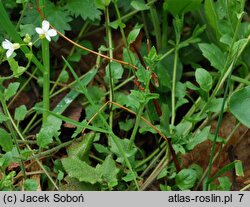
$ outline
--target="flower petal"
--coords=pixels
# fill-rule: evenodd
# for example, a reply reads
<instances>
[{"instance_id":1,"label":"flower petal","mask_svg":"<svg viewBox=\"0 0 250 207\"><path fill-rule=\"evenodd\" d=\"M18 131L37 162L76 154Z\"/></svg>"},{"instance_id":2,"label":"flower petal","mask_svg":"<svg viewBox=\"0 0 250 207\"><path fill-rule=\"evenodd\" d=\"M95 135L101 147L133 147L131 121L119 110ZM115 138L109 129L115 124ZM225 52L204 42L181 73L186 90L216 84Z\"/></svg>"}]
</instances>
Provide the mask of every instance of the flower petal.
<instances>
[{"instance_id":1,"label":"flower petal","mask_svg":"<svg viewBox=\"0 0 250 207\"><path fill-rule=\"evenodd\" d=\"M7 58L9 58L12 54L14 51L13 49L9 49L6 53Z\"/></svg>"},{"instance_id":2,"label":"flower petal","mask_svg":"<svg viewBox=\"0 0 250 207\"><path fill-rule=\"evenodd\" d=\"M48 31L50 26L49 22L47 20L43 20L42 24L42 28L44 31Z\"/></svg>"},{"instance_id":3,"label":"flower petal","mask_svg":"<svg viewBox=\"0 0 250 207\"><path fill-rule=\"evenodd\" d=\"M46 33L45 35L46 39L50 42L51 40L50 36Z\"/></svg>"},{"instance_id":4,"label":"flower petal","mask_svg":"<svg viewBox=\"0 0 250 207\"><path fill-rule=\"evenodd\" d=\"M52 29L49 29L47 32L47 34L51 37L53 37L57 35L57 34L56 30Z\"/></svg>"},{"instance_id":5,"label":"flower petal","mask_svg":"<svg viewBox=\"0 0 250 207\"><path fill-rule=\"evenodd\" d=\"M44 30L42 28L36 27L35 29L36 31L39 35L44 34Z\"/></svg>"},{"instance_id":6,"label":"flower petal","mask_svg":"<svg viewBox=\"0 0 250 207\"><path fill-rule=\"evenodd\" d=\"M9 49L13 47L11 42L9 40L5 39L6 40L2 42L2 47L5 49Z\"/></svg>"}]
</instances>

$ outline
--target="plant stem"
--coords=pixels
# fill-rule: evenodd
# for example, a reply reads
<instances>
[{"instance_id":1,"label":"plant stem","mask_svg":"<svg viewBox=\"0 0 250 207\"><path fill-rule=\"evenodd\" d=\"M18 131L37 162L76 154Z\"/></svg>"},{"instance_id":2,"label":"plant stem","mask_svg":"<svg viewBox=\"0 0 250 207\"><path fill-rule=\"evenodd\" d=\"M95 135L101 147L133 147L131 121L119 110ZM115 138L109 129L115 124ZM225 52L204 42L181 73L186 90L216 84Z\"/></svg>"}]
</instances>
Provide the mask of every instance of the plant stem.
<instances>
[{"instance_id":1,"label":"plant stem","mask_svg":"<svg viewBox=\"0 0 250 207\"><path fill-rule=\"evenodd\" d=\"M46 121L48 116L48 112L50 109L50 56L49 43L45 37L42 41L42 56L44 68L43 75L43 108L45 109L43 112L43 125ZM42 10L44 16L46 16L45 11L45 0L39 0L39 6ZM41 16L41 21L43 20Z\"/></svg>"},{"instance_id":2,"label":"plant stem","mask_svg":"<svg viewBox=\"0 0 250 207\"><path fill-rule=\"evenodd\" d=\"M141 118L145 105L146 104L140 104L140 106L137 114L136 115L136 120L135 125L132 132L129 142L128 149L127 148L128 152L132 147L134 144L135 139L139 126Z\"/></svg>"},{"instance_id":3,"label":"plant stem","mask_svg":"<svg viewBox=\"0 0 250 207\"><path fill-rule=\"evenodd\" d=\"M14 145L15 144L19 157L21 155L21 151L18 144L17 140L17 136L14 129L13 130L14 121L13 121L11 116L8 110L8 108L6 104L5 100L1 100L1 102L3 109L4 113L7 115L10 120L9 122L9 119L6 123L8 127L12 137L14 141ZM22 160L20 160L20 167L22 171L25 178L26 178L26 173L24 164Z\"/></svg>"},{"instance_id":4,"label":"plant stem","mask_svg":"<svg viewBox=\"0 0 250 207\"><path fill-rule=\"evenodd\" d=\"M110 21L109 14L109 10L107 6L105 9L105 18L106 34L108 38L109 58L110 57L111 59L108 65L109 69L109 81L110 87L109 98L112 102L113 100L114 94L113 86L114 88L114 81L112 76L114 68L111 67L111 65L113 57L113 50L112 37L111 28L109 26ZM109 123L111 130L113 127L113 116L112 103L111 103L109 107L110 112L109 117Z\"/></svg>"},{"instance_id":5,"label":"plant stem","mask_svg":"<svg viewBox=\"0 0 250 207\"><path fill-rule=\"evenodd\" d=\"M175 51L174 64L173 69L172 86L171 95L172 111L171 121L171 125L174 126L175 118L176 114L175 109L175 105L176 89L176 78L178 58L178 46L176 46Z\"/></svg>"}]
</instances>

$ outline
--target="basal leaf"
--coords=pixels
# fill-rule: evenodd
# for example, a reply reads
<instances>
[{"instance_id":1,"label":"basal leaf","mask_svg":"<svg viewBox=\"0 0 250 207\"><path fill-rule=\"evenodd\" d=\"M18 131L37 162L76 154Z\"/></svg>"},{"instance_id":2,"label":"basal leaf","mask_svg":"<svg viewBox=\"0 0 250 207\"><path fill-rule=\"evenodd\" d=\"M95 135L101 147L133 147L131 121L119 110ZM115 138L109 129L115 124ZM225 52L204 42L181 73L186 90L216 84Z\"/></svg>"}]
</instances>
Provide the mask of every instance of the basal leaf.
<instances>
[{"instance_id":1,"label":"basal leaf","mask_svg":"<svg viewBox=\"0 0 250 207\"><path fill-rule=\"evenodd\" d=\"M210 130L210 126L208 126L202 129L202 130L197 132L188 143L186 146L188 150L191 150L197 145L208 139Z\"/></svg>"},{"instance_id":2,"label":"basal leaf","mask_svg":"<svg viewBox=\"0 0 250 207\"><path fill-rule=\"evenodd\" d=\"M36 180L32 179L26 179L24 182L24 190L27 191L36 191L38 187L38 184Z\"/></svg>"},{"instance_id":3,"label":"basal leaf","mask_svg":"<svg viewBox=\"0 0 250 207\"><path fill-rule=\"evenodd\" d=\"M61 127L62 121L62 120L52 115L49 115L47 118L47 119L40 131L37 135L37 144L41 147L47 147L48 144L52 143L53 139L53 137L58 137L60 133L59 131Z\"/></svg>"},{"instance_id":4,"label":"basal leaf","mask_svg":"<svg viewBox=\"0 0 250 207\"><path fill-rule=\"evenodd\" d=\"M103 163L101 165L97 165L96 169L99 174L101 175L102 183L107 183L108 187L111 188L112 188L118 184L117 175L119 171L119 170L116 166L115 161L113 160L111 155L110 155L108 156L107 156Z\"/></svg>"},{"instance_id":5,"label":"basal leaf","mask_svg":"<svg viewBox=\"0 0 250 207\"><path fill-rule=\"evenodd\" d=\"M11 151L13 147L13 144L12 139L9 133L4 130L5 129L0 128L0 145L5 152Z\"/></svg>"},{"instance_id":6,"label":"basal leaf","mask_svg":"<svg viewBox=\"0 0 250 207\"><path fill-rule=\"evenodd\" d=\"M250 109L249 105L250 101L250 86L247 86L247 87L240 89L240 90L233 93L229 101L229 108L232 114L243 124L249 128L250 128Z\"/></svg>"},{"instance_id":7,"label":"basal leaf","mask_svg":"<svg viewBox=\"0 0 250 207\"><path fill-rule=\"evenodd\" d=\"M97 9L95 2L96 1L88 0L67 0L67 7L66 7L72 14L76 16L81 16L85 21L88 17L91 20L100 19L101 12Z\"/></svg>"},{"instance_id":8,"label":"basal leaf","mask_svg":"<svg viewBox=\"0 0 250 207\"><path fill-rule=\"evenodd\" d=\"M199 47L201 50L204 57L208 59L211 65L218 70L221 71L223 70L225 62L226 62L226 57L224 53L220 50L220 48L213 44L204 43L200 43L199 46Z\"/></svg>"},{"instance_id":9,"label":"basal leaf","mask_svg":"<svg viewBox=\"0 0 250 207\"><path fill-rule=\"evenodd\" d=\"M92 145L93 141L95 137L95 133L89 133L85 135L84 135L83 139L80 142L76 141L74 142L68 147L67 152L69 157L76 157L83 161L88 161L89 152Z\"/></svg>"},{"instance_id":10,"label":"basal leaf","mask_svg":"<svg viewBox=\"0 0 250 207\"><path fill-rule=\"evenodd\" d=\"M193 187L197 179L197 172L193 169L182 169L176 176L175 178L176 184L182 191L185 190L187 190Z\"/></svg>"},{"instance_id":11,"label":"basal leaf","mask_svg":"<svg viewBox=\"0 0 250 207\"><path fill-rule=\"evenodd\" d=\"M79 181L83 181L89 183L94 184L100 181L101 180L100 175L96 170L96 169L90 166L85 162L76 157L71 157L67 158L63 158L62 160L62 164L65 170L68 174L70 177L78 179Z\"/></svg>"}]
</instances>

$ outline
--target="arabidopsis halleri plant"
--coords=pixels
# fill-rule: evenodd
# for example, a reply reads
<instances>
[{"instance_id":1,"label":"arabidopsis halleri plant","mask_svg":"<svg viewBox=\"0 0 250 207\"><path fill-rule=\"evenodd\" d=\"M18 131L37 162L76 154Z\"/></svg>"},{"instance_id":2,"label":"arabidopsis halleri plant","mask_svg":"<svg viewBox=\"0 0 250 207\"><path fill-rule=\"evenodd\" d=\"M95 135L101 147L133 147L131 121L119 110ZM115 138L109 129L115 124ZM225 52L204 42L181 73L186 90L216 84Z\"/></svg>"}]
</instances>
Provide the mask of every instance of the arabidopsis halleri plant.
<instances>
[{"instance_id":1,"label":"arabidopsis halleri plant","mask_svg":"<svg viewBox=\"0 0 250 207\"><path fill-rule=\"evenodd\" d=\"M38 33L40 38L43 39L44 37L49 41L51 41L51 37L53 37L57 35L57 34L56 30L52 29L49 29L50 25L48 21L47 20L43 20L42 24L42 28L38 27L35 28L36 32Z\"/></svg>"},{"instance_id":2,"label":"arabidopsis halleri plant","mask_svg":"<svg viewBox=\"0 0 250 207\"><path fill-rule=\"evenodd\" d=\"M8 40L6 38L2 43L2 47L7 50L6 55L8 59L12 54L14 51L15 50L20 48L20 44L18 43L12 43Z\"/></svg>"}]
</instances>

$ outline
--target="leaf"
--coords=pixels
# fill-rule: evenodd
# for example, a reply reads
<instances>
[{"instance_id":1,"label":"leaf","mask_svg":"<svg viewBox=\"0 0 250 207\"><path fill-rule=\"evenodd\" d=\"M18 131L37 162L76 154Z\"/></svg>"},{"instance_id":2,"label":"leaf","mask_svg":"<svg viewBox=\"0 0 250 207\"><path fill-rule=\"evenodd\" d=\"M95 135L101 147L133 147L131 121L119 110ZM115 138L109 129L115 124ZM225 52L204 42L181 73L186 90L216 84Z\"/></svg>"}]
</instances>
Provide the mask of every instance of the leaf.
<instances>
[{"instance_id":1,"label":"leaf","mask_svg":"<svg viewBox=\"0 0 250 207\"><path fill-rule=\"evenodd\" d=\"M223 100L223 98L214 98L210 100L207 104L206 111L208 112L212 112L216 113L220 111L221 109L222 104Z\"/></svg>"},{"instance_id":2,"label":"leaf","mask_svg":"<svg viewBox=\"0 0 250 207\"><path fill-rule=\"evenodd\" d=\"M226 61L226 57L224 53L220 50L220 48L213 44L204 43L200 43L199 46L199 47L201 50L204 57L208 59L213 67L220 71L222 71L224 67L224 65Z\"/></svg>"},{"instance_id":3,"label":"leaf","mask_svg":"<svg viewBox=\"0 0 250 207\"><path fill-rule=\"evenodd\" d=\"M5 129L0 128L0 145L5 152L8 152L12 150L13 148L13 144L12 139L9 133L4 130Z\"/></svg>"},{"instance_id":4,"label":"leaf","mask_svg":"<svg viewBox=\"0 0 250 207\"><path fill-rule=\"evenodd\" d=\"M204 9L205 7L205 14L209 24L213 29L216 34L218 34L218 28L217 23L219 20L215 9L214 0L205 0Z\"/></svg>"},{"instance_id":5,"label":"leaf","mask_svg":"<svg viewBox=\"0 0 250 207\"><path fill-rule=\"evenodd\" d=\"M109 188L113 188L114 186L118 185L117 175L119 171L119 170L116 166L115 161L113 160L111 155L107 156L103 163L101 165L97 165L96 169L97 173L99 173L101 175L102 183L107 183Z\"/></svg>"},{"instance_id":6,"label":"leaf","mask_svg":"<svg viewBox=\"0 0 250 207\"><path fill-rule=\"evenodd\" d=\"M95 2L96 1L88 0L67 0L67 3L66 8L76 17L80 15L85 21L88 17L91 20L100 19L101 12L97 9Z\"/></svg>"},{"instance_id":7,"label":"leaf","mask_svg":"<svg viewBox=\"0 0 250 207\"><path fill-rule=\"evenodd\" d=\"M188 142L187 146L186 146L188 150L191 150L197 145L208 139L210 130L210 126L208 126L204 128L203 127L202 131L198 131L192 139Z\"/></svg>"},{"instance_id":8,"label":"leaf","mask_svg":"<svg viewBox=\"0 0 250 207\"><path fill-rule=\"evenodd\" d=\"M129 119L125 121L120 121L119 124L119 128L124 131L128 131L133 128L134 124L134 120L133 119Z\"/></svg>"},{"instance_id":9,"label":"leaf","mask_svg":"<svg viewBox=\"0 0 250 207\"><path fill-rule=\"evenodd\" d=\"M62 164L65 170L68 174L70 177L78 179L79 181L83 181L89 183L94 184L100 181L101 180L100 175L96 170L96 169L90 166L85 162L81 161L79 158L75 157L71 157L67 158L63 158L62 160Z\"/></svg>"},{"instance_id":10,"label":"leaf","mask_svg":"<svg viewBox=\"0 0 250 207\"><path fill-rule=\"evenodd\" d=\"M49 115L46 120L46 121L40 131L37 135L37 143L39 146L44 148L48 146L48 144L52 143L53 139L53 137L58 137L60 133L59 131L61 127L62 121L62 120L52 115Z\"/></svg>"},{"instance_id":11,"label":"leaf","mask_svg":"<svg viewBox=\"0 0 250 207\"><path fill-rule=\"evenodd\" d=\"M36 191L38 187L38 184L36 180L32 179L26 179L24 182L24 190L27 191Z\"/></svg>"},{"instance_id":12,"label":"leaf","mask_svg":"<svg viewBox=\"0 0 250 207\"><path fill-rule=\"evenodd\" d=\"M63 72L62 70L58 78L58 81L62 83L66 83L69 79L69 75L67 71L63 70Z\"/></svg>"},{"instance_id":13,"label":"leaf","mask_svg":"<svg viewBox=\"0 0 250 207\"><path fill-rule=\"evenodd\" d=\"M165 0L164 3L164 9L168 11L174 16L179 15L192 11L199 9L201 5L202 1L203 0Z\"/></svg>"},{"instance_id":14,"label":"leaf","mask_svg":"<svg viewBox=\"0 0 250 207\"><path fill-rule=\"evenodd\" d=\"M96 151L100 153L108 155L109 153L110 155L110 150L109 152L108 148L101 144L96 143L94 144L93 144Z\"/></svg>"},{"instance_id":15,"label":"leaf","mask_svg":"<svg viewBox=\"0 0 250 207\"><path fill-rule=\"evenodd\" d=\"M175 178L176 184L182 191L185 190L187 190L193 187L197 179L197 174L195 170L193 169L182 169L176 176Z\"/></svg>"},{"instance_id":16,"label":"leaf","mask_svg":"<svg viewBox=\"0 0 250 207\"><path fill-rule=\"evenodd\" d=\"M125 139L121 139L117 140L119 141L122 148L124 149L125 153L131 164L133 167L135 164L135 155L137 151L138 150L134 147L129 151L127 151L128 146L129 144L129 140L124 138ZM112 152L117 156L117 160L116 161L120 163L124 163L125 162L122 152L121 153L117 146L113 140L112 138L111 140L111 149L110 147L111 152Z\"/></svg>"},{"instance_id":17,"label":"leaf","mask_svg":"<svg viewBox=\"0 0 250 207\"><path fill-rule=\"evenodd\" d=\"M95 133L89 133L85 135L84 135L83 139L79 142L76 141L74 142L68 147L67 152L69 157L76 157L83 161L89 162L88 161L89 152L95 137Z\"/></svg>"},{"instance_id":18,"label":"leaf","mask_svg":"<svg viewBox=\"0 0 250 207\"><path fill-rule=\"evenodd\" d=\"M9 120L9 117L5 115L1 112L0 113L0 124L1 124L6 121Z\"/></svg>"},{"instance_id":19,"label":"leaf","mask_svg":"<svg viewBox=\"0 0 250 207\"><path fill-rule=\"evenodd\" d=\"M196 69L195 73L195 77L198 84L200 85L201 89L207 92L209 92L210 91L212 87L213 81L211 74L209 72L202 68L197 68L199 69Z\"/></svg>"},{"instance_id":20,"label":"leaf","mask_svg":"<svg viewBox=\"0 0 250 207\"><path fill-rule=\"evenodd\" d=\"M20 36L24 37L27 33L29 36L33 36L35 33L36 35L35 26L34 24L26 24L22 25L21 23L20 28L20 33L19 31Z\"/></svg>"},{"instance_id":21,"label":"leaf","mask_svg":"<svg viewBox=\"0 0 250 207\"><path fill-rule=\"evenodd\" d=\"M248 86L246 87L241 89L233 93L229 101L229 109L234 116L243 124L249 128L250 128L250 109L249 105L250 101L250 86Z\"/></svg>"},{"instance_id":22,"label":"leaf","mask_svg":"<svg viewBox=\"0 0 250 207\"><path fill-rule=\"evenodd\" d=\"M237 176L244 176L244 172L243 168L242 161L238 160L235 162L235 171Z\"/></svg>"},{"instance_id":23,"label":"leaf","mask_svg":"<svg viewBox=\"0 0 250 207\"><path fill-rule=\"evenodd\" d=\"M138 70L136 72L136 76L138 81L142 83L144 86L148 84L150 80L151 75L150 71L146 69L140 65L138 68Z\"/></svg>"},{"instance_id":24,"label":"leaf","mask_svg":"<svg viewBox=\"0 0 250 207\"><path fill-rule=\"evenodd\" d=\"M14 119L18 121L20 121L24 120L25 117L27 113L27 109L25 105L23 105L19 106L19 107L15 109Z\"/></svg>"},{"instance_id":25,"label":"leaf","mask_svg":"<svg viewBox=\"0 0 250 207\"><path fill-rule=\"evenodd\" d=\"M105 76L104 78L105 82L109 84L110 82L110 70L111 72L111 77L113 80L115 84L120 78L121 80L123 73L124 70L121 64L116 62L110 62L106 67L105 72Z\"/></svg>"},{"instance_id":26,"label":"leaf","mask_svg":"<svg viewBox=\"0 0 250 207\"><path fill-rule=\"evenodd\" d=\"M141 25L136 25L133 29L129 34L127 40L127 41L129 45L134 42L139 34L142 27Z\"/></svg>"},{"instance_id":27,"label":"leaf","mask_svg":"<svg viewBox=\"0 0 250 207\"><path fill-rule=\"evenodd\" d=\"M131 2L131 6L136 10L141 11L150 9L151 8L144 3L140 1L135 1L137 0Z\"/></svg>"},{"instance_id":28,"label":"leaf","mask_svg":"<svg viewBox=\"0 0 250 207\"><path fill-rule=\"evenodd\" d=\"M221 191L230 191L231 189L232 184L229 178L227 177L219 177L218 179L220 184L218 185L220 186L218 186Z\"/></svg>"},{"instance_id":29,"label":"leaf","mask_svg":"<svg viewBox=\"0 0 250 207\"><path fill-rule=\"evenodd\" d=\"M7 88L7 89L4 90L4 96L6 101L8 101L11 97L15 95L20 85L20 83L16 82L12 83L10 83Z\"/></svg>"}]
</instances>

